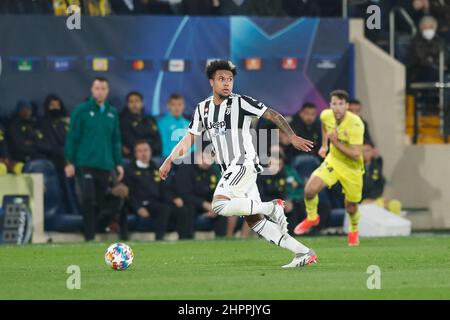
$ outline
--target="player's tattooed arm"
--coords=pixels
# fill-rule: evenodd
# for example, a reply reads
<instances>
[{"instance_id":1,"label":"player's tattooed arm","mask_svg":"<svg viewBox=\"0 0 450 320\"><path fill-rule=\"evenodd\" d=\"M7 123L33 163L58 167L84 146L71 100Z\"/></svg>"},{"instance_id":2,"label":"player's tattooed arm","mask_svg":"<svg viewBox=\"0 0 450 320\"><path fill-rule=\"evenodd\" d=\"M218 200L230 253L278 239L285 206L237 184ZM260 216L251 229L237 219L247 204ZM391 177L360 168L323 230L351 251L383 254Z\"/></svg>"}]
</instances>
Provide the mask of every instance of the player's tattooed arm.
<instances>
[{"instance_id":1,"label":"player's tattooed arm","mask_svg":"<svg viewBox=\"0 0 450 320\"><path fill-rule=\"evenodd\" d=\"M289 139L290 138L295 135L295 134L288 122L280 113L270 108L269 107L263 115L263 119L264 118L274 123L281 130L288 135Z\"/></svg>"},{"instance_id":2,"label":"player's tattooed arm","mask_svg":"<svg viewBox=\"0 0 450 320\"><path fill-rule=\"evenodd\" d=\"M287 134L292 145L297 149L307 152L311 151L314 145L313 142L305 139L296 135L289 124L285 117L278 112L270 108L269 108L263 113L263 118L264 118L272 122L281 130L286 134Z\"/></svg>"}]
</instances>

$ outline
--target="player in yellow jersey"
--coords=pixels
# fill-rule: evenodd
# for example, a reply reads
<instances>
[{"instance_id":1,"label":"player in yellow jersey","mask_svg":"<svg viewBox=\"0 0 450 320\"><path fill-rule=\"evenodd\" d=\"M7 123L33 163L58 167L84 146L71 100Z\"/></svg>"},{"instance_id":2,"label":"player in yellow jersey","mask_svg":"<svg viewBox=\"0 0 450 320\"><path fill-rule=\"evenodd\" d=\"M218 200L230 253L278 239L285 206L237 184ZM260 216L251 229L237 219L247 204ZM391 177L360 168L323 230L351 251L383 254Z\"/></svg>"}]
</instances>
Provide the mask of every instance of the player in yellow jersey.
<instances>
[{"instance_id":1,"label":"player in yellow jersey","mask_svg":"<svg viewBox=\"0 0 450 320\"><path fill-rule=\"evenodd\" d=\"M342 186L345 197L345 208L350 217L350 229L348 233L348 245L353 246L359 244L358 226L360 215L358 204L361 200L362 194L364 166L362 150L364 131L364 125L360 117L348 111L349 101L348 93L340 89L330 93L331 100L330 108L323 111L320 116L322 126L323 140L319 155L325 159L319 168L314 171L305 188L305 205L308 217L295 227L294 233L298 235L306 233L313 227L319 225L320 217L317 210L319 201L318 194L325 187L331 187L339 181ZM328 153L328 140L330 144L330 149Z\"/></svg>"}]
</instances>

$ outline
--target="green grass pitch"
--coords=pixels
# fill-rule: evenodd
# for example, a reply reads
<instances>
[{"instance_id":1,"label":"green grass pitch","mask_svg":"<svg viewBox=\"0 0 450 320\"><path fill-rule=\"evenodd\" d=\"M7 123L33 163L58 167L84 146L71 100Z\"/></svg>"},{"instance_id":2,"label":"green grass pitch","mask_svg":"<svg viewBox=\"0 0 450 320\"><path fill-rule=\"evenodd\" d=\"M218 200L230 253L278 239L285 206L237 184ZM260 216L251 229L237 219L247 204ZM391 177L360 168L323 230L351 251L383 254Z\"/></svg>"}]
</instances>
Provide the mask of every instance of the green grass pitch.
<instances>
[{"instance_id":1,"label":"green grass pitch","mask_svg":"<svg viewBox=\"0 0 450 320\"><path fill-rule=\"evenodd\" d=\"M279 267L292 259L291 253L261 239L163 242L128 242L135 254L133 265L126 271L115 271L106 266L103 259L104 252L110 243L28 245L20 247L12 246L0 246L0 299L411 299L450 299L450 235L416 235L404 238L363 238L359 247L348 248L344 237L325 237L301 238L302 242L315 249L318 255L318 263L305 268L284 270ZM68 265L79 265L81 272L81 290L67 290L66 281L69 276L66 272ZM367 267L377 265L381 271L381 290L371 290L367 289Z\"/></svg>"}]
</instances>

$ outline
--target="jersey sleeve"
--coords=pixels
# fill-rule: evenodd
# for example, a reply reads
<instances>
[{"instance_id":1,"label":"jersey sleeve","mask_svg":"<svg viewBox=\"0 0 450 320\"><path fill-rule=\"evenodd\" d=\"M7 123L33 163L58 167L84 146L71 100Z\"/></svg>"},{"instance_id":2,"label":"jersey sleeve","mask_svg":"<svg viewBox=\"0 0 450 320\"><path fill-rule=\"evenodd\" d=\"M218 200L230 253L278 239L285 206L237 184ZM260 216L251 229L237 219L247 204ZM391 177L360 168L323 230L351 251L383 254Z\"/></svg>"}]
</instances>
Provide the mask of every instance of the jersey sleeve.
<instances>
[{"instance_id":1,"label":"jersey sleeve","mask_svg":"<svg viewBox=\"0 0 450 320\"><path fill-rule=\"evenodd\" d=\"M328 131L333 125L334 116L332 110L330 109L326 109L322 111L320 115L320 120L323 125L326 129Z\"/></svg>"},{"instance_id":2,"label":"jersey sleeve","mask_svg":"<svg viewBox=\"0 0 450 320\"><path fill-rule=\"evenodd\" d=\"M201 118L199 105L198 105L195 110L192 116L191 121L188 128L188 132L194 135L201 135L205 129Z\"/></svg>"},{"instance_id":3,"label":"jersey sleeve","mask_svg":"<svg viewBox=\"0 0 450 320\"><path fill-rule=\"evenodd\" d=\"M356 121L352 126L350 131L349 129L349 144L352 145L363 145L364 141L364 124L360 121Z\"/></svg>"},{"instance_id":4,"label":"jersey sleeve","mask_svg":"<svg viewBox=\"0 0 450 320\"><path fill-rule=\"evenodd\" d=\"M248 96L242 95L241 98L241 108L246 111L246 112L259 118L264 114L268 107L263 103L252 98Z\"/></svg>"}]
</instances>

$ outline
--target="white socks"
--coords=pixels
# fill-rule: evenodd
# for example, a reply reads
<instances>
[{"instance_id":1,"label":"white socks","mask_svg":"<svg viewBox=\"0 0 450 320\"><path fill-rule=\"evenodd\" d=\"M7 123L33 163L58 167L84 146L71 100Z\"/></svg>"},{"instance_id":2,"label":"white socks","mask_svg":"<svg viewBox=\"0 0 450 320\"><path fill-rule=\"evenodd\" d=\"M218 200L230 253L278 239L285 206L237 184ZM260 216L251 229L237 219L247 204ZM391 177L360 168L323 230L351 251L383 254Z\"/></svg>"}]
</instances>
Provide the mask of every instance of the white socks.
<instances>
[{"instance_id":1,"label":"white socks","mask_svg":"<svg viewBox=\"0 0 450 320\"><path fill-rule=\"evenodd\" d=\"M308 253L310 249L299 242L288 234L287 233L283 235L276 224L266 219L263 219L254 226L252 228L255 232L262 236L267 240L283 248L287 249L296 254L303 254Z\"/></svg>"},{"instance_id":2,"label":"white socks","mask_svg":"<svg viewBox=\"0 0 450 320\"><path fill-rule=\"evenodd\" d=\"M260 214L269 215L272 211L275 205L271 202L260 202L248 199L249 198L233 198L230 200L224 199L214 200L212 204L214 212L223 216L246 216L256 214Z\"/></svg>"}]
</instances>

